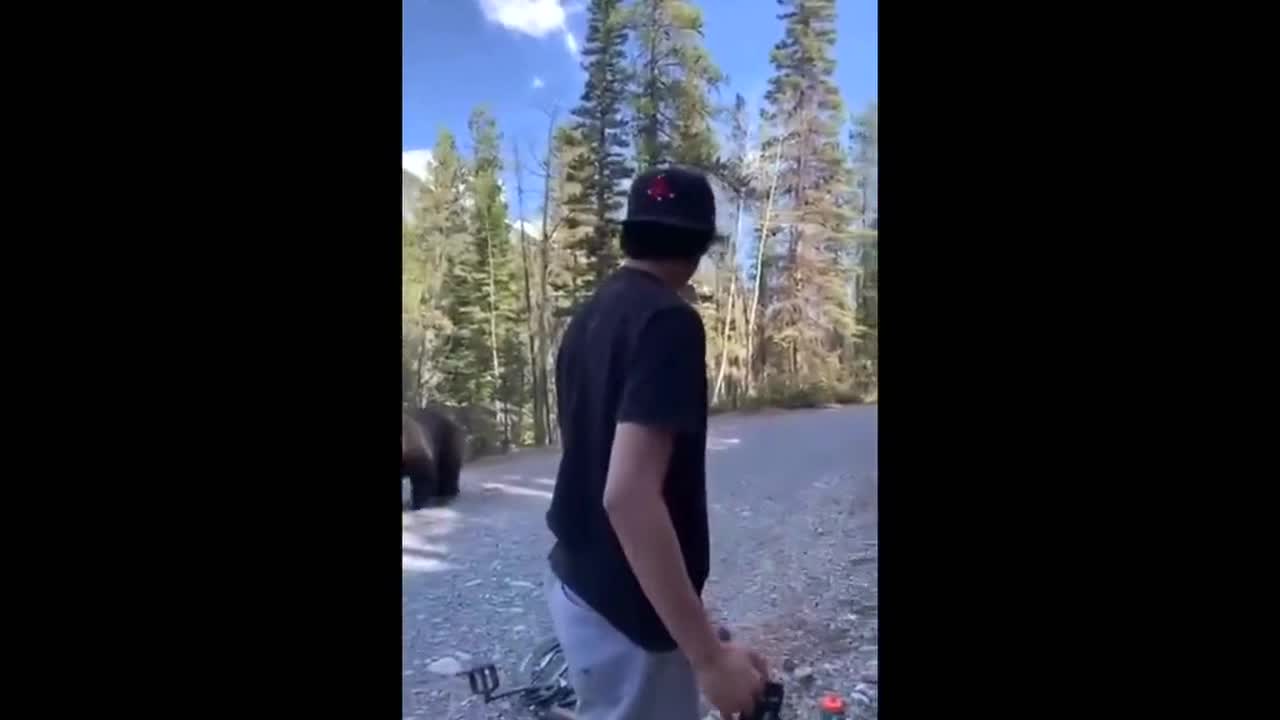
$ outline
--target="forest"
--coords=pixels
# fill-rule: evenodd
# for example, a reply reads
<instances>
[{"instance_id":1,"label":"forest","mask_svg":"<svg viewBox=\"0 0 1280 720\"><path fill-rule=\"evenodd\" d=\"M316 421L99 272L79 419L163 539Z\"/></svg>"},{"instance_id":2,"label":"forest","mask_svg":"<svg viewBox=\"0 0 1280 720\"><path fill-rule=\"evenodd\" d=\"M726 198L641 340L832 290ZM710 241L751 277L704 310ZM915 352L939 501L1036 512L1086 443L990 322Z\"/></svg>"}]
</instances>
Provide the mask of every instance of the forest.
<instances>
[{"instance_id":1,"label":"forest","mask_svg":"<svg viewBox=\"0 0 1280 720\"><path fill-rule=\"evenodd\" d=\"M621 263L618 236L629 181L639 170L673 163L706 171L716 190L720 236L692 281L706 332L709 399L715 411L878 401L878 107L846 108L834 79L836 0L778 0L779 41L768 51L772 73L756 114L748 111L747 99L733 91L705 47L701 13L689 0L589 0L587 33L580 53L586 78L577 106L548 112L544 150L535 157L504 137L493 116L482 106L471 113L466 139L441 130L434 141L430 173L416 193L402 231L402 402L407 406L443 405L467 429L471 456L556 443L554 368L558 342L576 305ZM515 188L504 187L503 173L514 174Z\"/></svg>"}]
</instances>

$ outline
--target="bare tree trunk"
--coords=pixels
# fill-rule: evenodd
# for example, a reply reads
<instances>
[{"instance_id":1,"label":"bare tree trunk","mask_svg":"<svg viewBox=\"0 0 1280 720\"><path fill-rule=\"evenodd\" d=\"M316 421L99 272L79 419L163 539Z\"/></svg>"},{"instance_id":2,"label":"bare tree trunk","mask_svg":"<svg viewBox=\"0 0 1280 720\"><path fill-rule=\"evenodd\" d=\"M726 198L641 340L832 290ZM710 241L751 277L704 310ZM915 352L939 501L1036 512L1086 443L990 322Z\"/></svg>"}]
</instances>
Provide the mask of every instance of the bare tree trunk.
<instances>
[{"instance_id":1,"label":"bare tree trunk","mask_svg":"<svg viewBox=\"0 0 1280 720\"><path fill-rule=\"evenodd\" d=\"M427 335L425 327L421 334L421 338L415 372L414 405L416 409L425 406L425 391L426 387L424 367L426 363L426 358L428 350L427 345Z\"/></svg>"},{"instance_id":2,"label":"bare tree trunk","mask_svg":"<svg viewBox=\"0 0 1280 720\"><path fill-rule=\"evenodd\" d=\"M775 153L775 159L769 192L766 201L757 253L757 267L753 297L748 317L747 340L746 392L749 397L753 389L755 334L755 325L763 272L763 259L768 229L779 172L781 150L786 136L779 138Z\"/></svg>"},{"instance_id":3,"label":"bare tree trunk","mask_svg":"<svg viewBox=\"0 0 1280 720\"><path fill-rule=\"evenodd\" d=\"M721 356L712 398L713 407L718 403L721 393L727 365L729 334L732 318L736 293L736 281L738 275L736 265L736 243L740 234L743 211L743 201L739 194L736 207L735 231L728 248L731 272L731 281L728 296L728 306L725 313L722 339Z\"/></svg>"},{"instance_id":4,"label":"bare tree trunk","mask_svg":"<svg viewBox=\"0 0 1280 720\"><path fill-rule=\"evenodd\" d=\"M538 354L539 360L537 368L540 386L537 390L542 396L542 409L545 416L543 422L550 443L555 435L555 427L552 421L552 401L548 374L549 354L547 316L551 306L548 289L548 275L549 271L548 250L553 232L549 225L552 179L556 157L554 141L554 134L557 112L554 107L548 114L548 127L544 182L542 225L541 232L542 236L539 251L539 273L540 299L538 319Z\"/></svg>"},{"instance_id":5,"label":"bare tree trunk","mask_svg":"<svg viewBox=\"0 0 1280 720\"><path fill-rule=\"evenodd\" d=\"M523 264L525 307L527 320L530 369L533 385L534 444L540 446L545 443L545 430L542 406L543 397L539 391L538 362L534 313L529 266L529 258L524 223L522 175L518 147L513 139L512 146L516 176L517 206L521 255Z\"/></svg>"},{"instance_id":6,"label":"bare tree trunk","mask_svg":"<svg viewBox=\"0 0 1280 720\"><path fill-rule=\"evenodd\" d=\"M490 229L486 233L486 248L488 257L491 345L494 378L495 398L495 421L503 430L504 445L510 447L510 433L505 418L505 408L502 398L498 397L501 386L501 370L499 360L496 326L496 282L493 249L493 241Z\"/></svg>"}]
</instances>

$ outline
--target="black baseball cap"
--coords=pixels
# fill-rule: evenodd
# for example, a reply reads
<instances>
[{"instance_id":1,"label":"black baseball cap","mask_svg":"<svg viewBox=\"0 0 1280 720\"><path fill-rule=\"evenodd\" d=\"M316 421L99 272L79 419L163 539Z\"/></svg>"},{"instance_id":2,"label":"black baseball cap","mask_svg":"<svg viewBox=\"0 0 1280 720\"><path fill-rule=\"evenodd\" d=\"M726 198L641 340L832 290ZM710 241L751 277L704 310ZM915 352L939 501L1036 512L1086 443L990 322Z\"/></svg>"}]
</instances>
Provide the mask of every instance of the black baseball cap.
<instances>
[{"instance_id":1,"label":"black baseball cap","mask_svg":"<svg viewBox=\"0 0 1280 720\"><path fill-rule=\"evenodd\" d=\"M706 176L697 170L680 165L647 170L635 178L629 191L627 211L623 224L641 222L652 223L714 234L716 217L714 194Z\"/></svg>"}]
</instances>

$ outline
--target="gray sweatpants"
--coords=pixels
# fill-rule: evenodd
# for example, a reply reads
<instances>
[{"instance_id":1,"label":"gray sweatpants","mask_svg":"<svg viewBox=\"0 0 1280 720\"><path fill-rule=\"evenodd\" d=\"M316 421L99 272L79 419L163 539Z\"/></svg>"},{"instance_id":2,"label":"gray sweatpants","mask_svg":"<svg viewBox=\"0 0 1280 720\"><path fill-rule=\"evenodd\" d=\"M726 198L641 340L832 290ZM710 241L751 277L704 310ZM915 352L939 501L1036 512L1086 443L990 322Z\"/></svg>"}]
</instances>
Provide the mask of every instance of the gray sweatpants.
<instances>
[{"instance_id":1,"label":"gray sweatpants","mask_svg":"<svg viewBox=\"0 0 1280 720\"><path fill-rule=\"evenodd\" d=\"M580 720L699 720L699 692L691 665L683 652L651 653L635 645L550 573L545 586L553 626L564 652L572 684L578 697L577 715Z\"/></svg>"}]
</instances>

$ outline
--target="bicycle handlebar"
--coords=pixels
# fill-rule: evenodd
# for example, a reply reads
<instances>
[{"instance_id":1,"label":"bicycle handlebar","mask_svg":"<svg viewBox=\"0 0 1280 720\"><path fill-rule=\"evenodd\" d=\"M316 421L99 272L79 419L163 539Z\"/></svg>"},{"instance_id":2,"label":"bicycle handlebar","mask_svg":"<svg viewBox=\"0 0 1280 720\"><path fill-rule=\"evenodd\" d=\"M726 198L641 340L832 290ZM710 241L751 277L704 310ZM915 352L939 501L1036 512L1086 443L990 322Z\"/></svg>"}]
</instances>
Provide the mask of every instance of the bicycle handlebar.
<instances>
[{"instance_id":1,"label":"bicycle handlebar","mask_svg":"<svg viewBox=\"0 0 1280 720\"><path fill-rule=\"evenodd\" d=\"M751 714L744 716L743 720L780 720L784 694L784 689L781 683L766 681L764 693L764 697ZM717 631L717 637L722 642L732 642L732 633L726 626L718 626Z\"/></svg>"}]
</instances>

